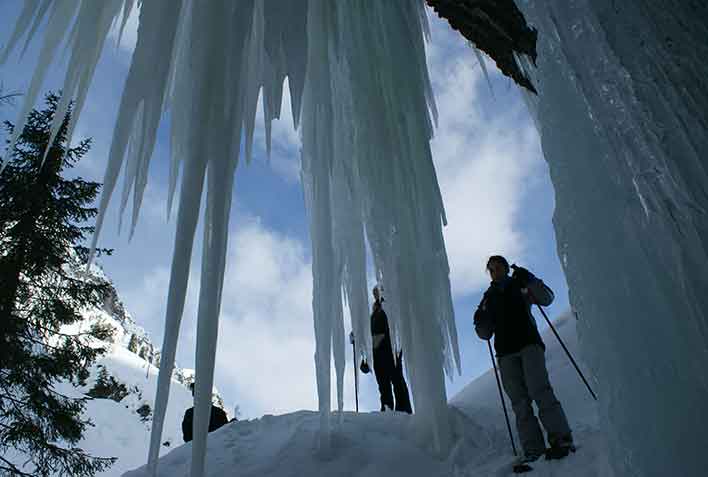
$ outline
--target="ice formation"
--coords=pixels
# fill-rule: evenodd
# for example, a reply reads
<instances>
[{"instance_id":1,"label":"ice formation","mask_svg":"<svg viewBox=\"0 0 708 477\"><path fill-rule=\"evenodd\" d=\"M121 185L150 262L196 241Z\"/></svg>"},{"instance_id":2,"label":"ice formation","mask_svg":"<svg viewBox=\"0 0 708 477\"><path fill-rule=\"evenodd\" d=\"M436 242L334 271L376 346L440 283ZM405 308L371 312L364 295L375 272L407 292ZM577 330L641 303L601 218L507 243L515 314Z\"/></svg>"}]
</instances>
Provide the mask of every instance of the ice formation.
<instances>
[{"instance_id":1,"label":"ice formation","mask_svg":"<svg viewBox=\"0 0 708 477\"><path fill-rule=\"evenodd\" d=\"M526 67L539 91L539 98L531 98L556 194L555 226L559 253L565 268L573 308L578 312L580 340L586 362L594 369L616 476L705 475L705 463L708 381L704 363L708 362L708 217L706 154L708 150L708 96L704 85L708 72L708 7L706 3L674 0L522 0L517 2L531 24L539 29L538 68Z\"/></svg>"},{"instance_id":2,"label":"ice formation","mask_svg":"<svg viewBox=\"0 0 708 477\"><path fill-rule=\"evenodd\" d=\"M434 449L445 452L451 444L443 371L452 372L460 363L442 230L445 219L429 146L435 109L423 51L427 22L423 0L374 2L315 0L155 0L140 2L138 38L124 90L109 157L97 226L99 230L122 168L126 172L121 204L125 209L132 192L131 227L136 224L161 116L169 110L171 133L170 204L181 179L175 241L149 463L156 464L200 204L206 191L196 362L196 412L191 475L200 477L204 469L208 418L233 182L241 152L250 159L258 97L262 92L267 144L270 148L270 122L279 116L284 78L288 76L293 117L302 137L302 178L310 220L313 251L315 357L323 449L328 447L330 404L330 360L333 355L341 410L345 344L343 298L351 311L354 334L364 354L370 354L366 276L366 242L370 245L377 278L385 284L393 339L404 351L416 412L414 419L422 438L429 437ZM34 104L49 64L65 39L71 52L64 88L63 105L76 98L76 121L111 25L123 27L134 0L79 1L73 0L27 0L3 58L26 36L28 42L46 17L38 66L15 131L21 131L25 112Z\"/></svg>"},{"instance_id":3,"label":"ice formation","mask_svg":"<svg viewBox=\"0 0 708 477\"><path fill-rule=\"evenodd\" d=\"M125 162L126 178L123 206L133 192L132 218L137 217L159 119L169 106L172 132L171 197L181 174L177 230L150 463L154 465L183 305L193 239L205 180L207 197L197 353L197 427L192 473L200 476L204 465L206 416L212 373L233 175L242 149L250 156L258 93L262 90L268 143L270 121L278 116L284 77L289 78L293 115L302 135L303 181L312 229L317 376L324 444L327 440L331 354L341 377L344 347L342 290L351 310L356 341L371 347L367 331L366 244L370 245L378 278L385 284L395 341L404 348L419 426L434 433L439 450L449 445L442 371L459 364L441 227L445 219L428 146L434 109L423 56L425 17L422 1L372 2L313 0L154 0L142 2L139 35L117 123L101 207L104 211ZM706 437L708 379L703 366L708 360L708 274L708 234L705 153L708 148L708 97L701 82L707 75L708 6L701 2L672 0L517 0L528 21L539 30L538 69L518 58L540 93L528 99L538 125L557 196L555 227L586 359L595 372L616 475L701 475ZM123 23L132 1L27 0L3 59L47 17L37 72L29 89L23 114L34 103L48 65L65 37L71 44L64 92L80 107L111 23Z\"/></svg>"}]
</instances>

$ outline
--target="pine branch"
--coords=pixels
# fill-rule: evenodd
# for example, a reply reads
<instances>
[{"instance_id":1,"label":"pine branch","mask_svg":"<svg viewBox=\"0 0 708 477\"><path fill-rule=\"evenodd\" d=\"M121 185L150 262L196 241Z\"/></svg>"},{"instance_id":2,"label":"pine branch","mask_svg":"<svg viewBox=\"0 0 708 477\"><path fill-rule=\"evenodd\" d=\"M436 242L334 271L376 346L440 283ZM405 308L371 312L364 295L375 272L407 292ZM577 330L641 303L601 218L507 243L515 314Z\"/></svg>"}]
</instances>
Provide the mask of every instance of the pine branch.
<instances>
[{"instance_id":1,"label":"pine branch","mask_svg":"<svg viewBox=\"0 0 708 477\"><path fill-rule=\"evenodd\" d=\"M0 105L13 105L14 103L15 98L19 97L23 94L19 93L9 93L11 94L0 95Z\"/></svg>"},{"instance_id":2,"label":"pine branch","mask_svg":"<svg viewBox=\"0 0 708 477\"><path fill-rule=\"evenodd\" d=\"M15 465L0 455L0 462L3 462L0 465L0 471L3 471L1 475L6 475L20 477L33 477L33 475L19 470ZM7 474L4 473L7 472Z\"/></svg>"}]
</instances>

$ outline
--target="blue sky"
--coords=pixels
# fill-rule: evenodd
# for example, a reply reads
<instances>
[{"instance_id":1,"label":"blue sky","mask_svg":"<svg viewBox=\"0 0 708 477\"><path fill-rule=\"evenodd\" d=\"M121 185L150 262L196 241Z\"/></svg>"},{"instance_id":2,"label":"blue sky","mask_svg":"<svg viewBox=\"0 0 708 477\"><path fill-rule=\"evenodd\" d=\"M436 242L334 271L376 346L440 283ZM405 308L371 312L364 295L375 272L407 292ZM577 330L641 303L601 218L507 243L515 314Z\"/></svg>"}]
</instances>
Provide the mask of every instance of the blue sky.
<instances>
[{"instance_id":1,"label":"blue sky","mask_svg":"<svg viewBox=\"0 0 708 477\"><path fill-rule=\"evenodd\" d=\"M490 367L486 345L473 334L472 315L489 281L483 270L487 256L496 252L532 270L556 291L556 301L548 311L553 317L568 308L567 288L558 257L552 223L554 203L553 191L537 134L518 89L487 60L492 92L486 81L472 49L447 24L431 14L432 38L426 49L440 120L431 146L449 223L445 231L462 361L462 375L448 382L448 396L452 396L473 378ZM292 126L287 96L283 104L283 118L274 124L274 149L269 161L264 152L262 120L256 133L256 151L252 163L237 170L217 358L216 384L230 407L238 403L245 418L316 407L316 391L313 365L314 341L311 306L312 280L308 225L299 178L299 138ZM164 312L174 236L174 221L166 221L168 139L166 123L160 129L147 190L135 234L129 241L126 227L118 234L118 206L123 183L116 189L99 244L116 250L115 254L100 261L133 317L161 344L164 327ZM121 93L137 31L137 16L132 16L120 47L112 36L99 65L74 138L92 137L95 145L75 173L101 182ZM177 355L179 365L193 368L196 328L199 252L193 256L193 272ZM38 47L32 43L24 57L14 54L0 68L0 79L6 92L25 90L34 69ZM22 1L5 1L0 26L0 46L8 40ZM360 406L364 410L378 409L378 398L373 375L362 376ZM59 60L51 69L44 90L58 89L63 81L63 63ZM352 368L346 368L345 407L353 409ZM0 109L0 118L14 120L19 107Z\"/></svg>"}]
</instances>

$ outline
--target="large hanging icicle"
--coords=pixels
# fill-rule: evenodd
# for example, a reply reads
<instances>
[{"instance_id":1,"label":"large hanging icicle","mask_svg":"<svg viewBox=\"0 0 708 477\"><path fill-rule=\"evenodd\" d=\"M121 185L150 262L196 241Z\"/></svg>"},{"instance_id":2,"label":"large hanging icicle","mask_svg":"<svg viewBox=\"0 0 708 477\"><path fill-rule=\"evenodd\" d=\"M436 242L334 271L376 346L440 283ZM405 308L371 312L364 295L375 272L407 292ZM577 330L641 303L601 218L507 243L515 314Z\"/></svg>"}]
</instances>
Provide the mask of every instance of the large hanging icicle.
<instances>
[{"instance_id":1,"label":"large hanging icicle","mask_svg":"<svg viewBox=\"0 0 708 477\"><path fill-rule=\"evenodd\" d=\"M309 44L302 116L302 178L307 207L310 215L313 258L313 313L316 344L315 356L316 374L322 429L321 444L324 449L329 448L330 384L330 363L333 349L337 349L339 342L333 339L334 318L342 318L336 307L341 308L341 292L336 279L336 261L332 235L332 216L330 196L332 160L335 155L331 130L334 110L331 86L332 82L328 60L332 41L336 36L335 26L331 20L336 7L334 3L323 0L310 0L307 21Z\"/></svg>"},{"instance_id":2,"label":"large hanging icicle","mask_svg":"<svg viewBox=\"0 0 708 477\"><path fill-rule=\"evenodd\" d=\"M312 228L313 240L333 241L335 263L343 272L336 289L345 289L353 314L354 331L358 342L370 345L368 317L367 300L356 291L364 289L364 230L371 246L377 276L384 284L394 342L404 351L416 410L415 418L421 429L433 432L433 447L438 450L448 449L451 437L446 425L446 401L442 369L452 372L453 361L460 366L448 276L449 272L442 235L444 213L430 154L429 140L432 136L431 112L435 111L424 57L423 34L427 26L423 4L418 1L368 4L354 1L337 2L334 23L339 26L334 50L330 51L328 76L331 82L333 121L323 115L313 122L315 131L329 130L325 137L335 137L335 155L330 161L323 154L312 154L313 159L328 164L319 176L307 168L312 138L303 134L303 169L304 183L330 190L330 224L323 230L314 218ZM314 274L335 273L318 269L317 255L327 248L314 247ZM303 125L312 119L303 113ZM332 265L325 260L321 260L325 268Z\"/></svg>"},{"instance_id":3,"label":"large hanging icicle","mask_svg":"<svg viewBox=\"0 0 708 477\"><path fill-rule=\"evenodd\" d=\"M161 363L149 455L150 467L155 470L189 274L191 255L205 183L206 195L196 358L195 426L191 475L203 476L210 400L234 176L242 149L250 159L258 98L262 92L267 146L270 150L270 122L279 116L284 79L289 78L292 114L302 136L302 176L312 233L314 296L315 361L324 450L329 445L330 363L333 355L337 379L337 408L342 410L345 342L343 299L347 302L357 343L363 355L371 356L365 242L370 244L377 278L384 282L394 342L404 350L421 438L433 437L433 448L444 453L451 446L443 373L460 367L442 228L445 218L429 147L435 108L426 68L423 42L427 27L423 1L375 2L312 0L152 0L140 2L138 37L113 136L97 224L98 235L122 169L126 178L120 205L125 208L132 193L131 233L137 221L162 113L170 111L171 147L168 211L181 176L176 238L169 288ZM39 63L22 114L33 104L57 47L66 39L71 52L62 101L77 100L76 119L111 24L123 28L134 0L87 1L47 0L26 2L3 61L25 35L29 40L44 17L48 17Z\"/></svg>"}]
</instances>

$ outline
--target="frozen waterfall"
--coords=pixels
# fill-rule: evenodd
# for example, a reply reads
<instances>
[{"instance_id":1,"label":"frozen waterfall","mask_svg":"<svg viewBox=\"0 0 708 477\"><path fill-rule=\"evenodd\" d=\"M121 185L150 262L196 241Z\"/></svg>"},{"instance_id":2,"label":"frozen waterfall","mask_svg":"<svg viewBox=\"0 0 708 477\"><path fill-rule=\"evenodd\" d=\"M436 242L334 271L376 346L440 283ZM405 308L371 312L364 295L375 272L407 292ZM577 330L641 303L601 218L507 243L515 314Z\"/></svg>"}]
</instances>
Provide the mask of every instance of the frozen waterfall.
<instances>
[{"instance_id":1,"label":"frozen waterfall","mask_svg":"<svg viewBox=\"0 0 708 477\"><path fill-rule=\"evenodd\" d=\"M173 258L149 462L155 468L182 313L200 204L206 193L196 361L196 408L192 476L202 476L205 463L206 438L234 175L242 153L250 160L258 98L262 93L267 145L270 149L270 122L279 116L284 79L288 77L293 115L302 137L302 179L310 221L313 252L315 359L323 448L328 449L330 409L330 363L333 355L337 377L338 409L342 407L345 338L343 299L351 310L353 331L365 355L371 355L366 262L368 243L378 279L386 285L393 340L404 351L416 412L413 419L421 440L430 441L435 451L444 452L451 446L443 372L452 375L460 363L442 228L446 220L429 147L435 110L424 53L427 19L423 0L376 2L313 0L153 0L141 2L137 43L124 89L105 176L97 234L122 169L126 177L120 203L124 210L132 193L131 230L135 227L145 190L159 122L168 109L171 123L170 202L181 180ZM134 0L79 1L75 0L27 0L2 60L26 37L29 42L45 19L39 63L15 129L21 132L25 116L37 98L46 70L65 40L70 52L61 107L76 99L75 125L111 25L123 27Z\"/></svg>"}]
</instances>

